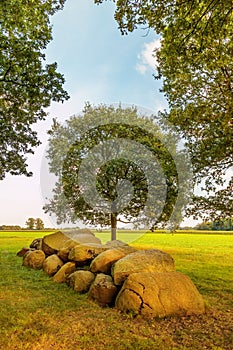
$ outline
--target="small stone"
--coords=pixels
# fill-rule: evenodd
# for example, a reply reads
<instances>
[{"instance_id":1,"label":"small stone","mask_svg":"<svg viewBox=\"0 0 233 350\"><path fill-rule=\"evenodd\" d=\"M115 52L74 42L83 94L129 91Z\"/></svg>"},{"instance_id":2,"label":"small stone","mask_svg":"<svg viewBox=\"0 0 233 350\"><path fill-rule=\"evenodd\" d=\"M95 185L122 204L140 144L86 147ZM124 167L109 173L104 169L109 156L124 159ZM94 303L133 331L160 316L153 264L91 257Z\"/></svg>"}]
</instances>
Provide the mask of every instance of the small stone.
<instances>
[{"instance_id":1,"label":"small stone","mask_svg":"<svg viewBox=\"0 0 233 350\"><path fill-rule=\"evenodd\" d=\"M30 251L26 252L23 258L23 262L22 265L30 267L34 269L42 269L44 260L45 260L45 253L41 250L28 250Z\"/></svg>"},{"instance_id":2,"label":"small stone","mask_svg":"<svg viewBox=\"0 0 233 350\"><path fill-rule=\"evenodd\" d=\"M110 248L103 245L95 243L86 244L84 243L85 244L80 244L71 249L70 254L69 252L68 259L71 261L76 261L79 266L82 266L89 262L97 256L97 255L106 250Z\"/></svg>"},{"instance_id":3,"label":"small stone","mask_svg":"<svg viewBox=\"0 0 233 350\"><path fill-rule=\"evenodd\" d=\"M129 246L119 246L118 248L110 249L107 250L101 253L92 261L90 266L90 270L95 273L99 273L101 272L106 274L110 274L111 272L111 268L114 263L119 260L126 256L128 254L135 252L135 249Z\"/></svg>"},{"instance_id":4,"label":"small stone","mask_svg":"<svg viewBox=\"0 0 233 350\"><path fill-rule=\"evenodd\" d=\"M44 260L43 264L43 268L46 273L50 276L52 276L56 274L57 272L61 267L64 264L62 260L55 254L49 256Z\"/></svg>"},{"instance_id":5,"label":"small stone","mask_svg":"<svg viewBox=\"0 0 233 350\"><path fill-rule=\"evenodd\" d=\"M99 305L103 307L106 306L111 305L114 303L115 297L117 293L117 288L114 284L111 276L101 273L96 276L95 280L91 286L88 294L89 298L93 300Z\"/></svg>"},{"instance_id":6,"label":"small stone","mask_svg":"<svg viewBox=\"0 0 233 350\"><path fill-rule=\"evenodd\" d=\"M68 262L64 264L53 277L53 281L57 283L62 283L67 281L68 276L76 270L76 266L75 262Z\"/></svg>"},{"instance_id":7,"label":"small stone","mask_svg":"<svg viewBox=\"0 0 233 350\"><path fill-rule=\"evenodd\" d=\"M95 278L95 276L92 272L88 271L81 270L77 271L73 272L75 273L70 274L67 280L68 285L75 291L80 293L84 293L88 291L90 287L91 284Z\"/></svg>"},{"instance_id":8,"label":"small stone","mask_svg":"<svg viewBox=\"0 0 233 350\"><path fill-rule=\"evenodd\" d=\"M22 257L26 254L27 251L28 253L29 249L30 248L24 247L19 251L17 252L17 256Z\"/></svg>"}]
</instances>

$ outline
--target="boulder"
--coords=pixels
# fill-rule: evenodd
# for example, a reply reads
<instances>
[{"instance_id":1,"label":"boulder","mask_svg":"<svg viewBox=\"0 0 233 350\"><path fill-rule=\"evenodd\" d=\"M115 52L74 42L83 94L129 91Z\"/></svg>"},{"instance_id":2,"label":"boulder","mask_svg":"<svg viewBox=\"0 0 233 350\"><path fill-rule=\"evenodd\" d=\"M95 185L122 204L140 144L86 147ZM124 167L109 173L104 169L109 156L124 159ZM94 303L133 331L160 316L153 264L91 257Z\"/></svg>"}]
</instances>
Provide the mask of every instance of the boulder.
<instances>
[{"instance_id":1,"label":"boulder","mask_svg":"<svg viewBox=\"0 0 233 350\"><path fill-rule=\"evenodd\" d=\"M52 276L56 274L57 272L61 267L64 264L62 260L55 254L49 256L44 260L43 264L43 268L46 273L50 276Z\"/></svg>"},{"instance_id":2,"label":"boulder","mask_svg":"<svg viewBox=\"0 0 233 350\"><path fill-rule=\"evenodd\" d=\"M80 232L78 233L66 231L58 231L54 233L49 235L44 236L42 240L42 249L45 253L46 255L50 255L55 254L62 248L63 248L68 240L72 239L72 240L77 242L77 244L82 243L96 243L100 244L101 242L99 239L92 234L88 233L82 233Z\"/></svg>"},{"instance_id":3,"label":"boulder","mask_svg":"<svg viewBox=\"0 0 233 350\"><path fill-rule=\"evenodd\" d=\"M66 282L68 276L71 274L76 270L76 266L75 262L68 262L64 264L53 277L53 282L59 283L63 283Z\"/></svg>"},{"instance_id":4,"label":"boulder","mask_svg":"<svg viewBox=\"0 0 233 350\"><path fill-rule=\"evenodd\" d=\"M19 251L17 252L17 256L22 257L26 254L26 251L27 253L30 249L26 247L24 247Z\"/></svg>"},{"instance_id":5,"label":"boulder","mask_svg":"<svg viewBox=\"0 0 233 350\"><path fill-rule=\"evenodd\" d=\"M149 273L135 273L130 275L125 281L116 299L116 307L123 312L132 312L135 314L142 314L142 315L162 317L170 315L174 315L185 316L195 314L201 314L205 312L205 307L202 297L188 276L178 272L170 272L160 273L153 272Z\"/></svg>"},{"instance_id":6,"label":"boulder","mask_svg":"<svg viewBox=\"0 0 233 350\"><path fill-rule=\"evenodd\" d=\"M81 244L76 241L71 239L70 239L66 242L65 242L64 246L60 249L59 250L57 254L64 262L67 262L68 260L68 256L72 248L76 247L74 246Z\"/></svg>"},{"instance_id":7,"label":"boulder","mask_svg":"<svg viewBox=\"0 0 233 350\"><path fill-rule=\"evenodd\" d=\"M83 244L77 245L71 249L71 250L68 256L68 259L72 261L76 261L79 266L85 265L85 264L89 262L97 256L97 255L106 250L110 248L100 244L90 243L92 244Z\"/></svg>"},{"instance_id":8,"label":"boulder","mask_svg":"<svg viewBox=\"0 0 233 350\"><path fill-rule=\"evenodd\" d=\"M88 294L89 298L96 302L99 305L103 307L106 306L111 305L114 303L115 297L117 293L117 288L114 284L111 276L101 273L96 276L96 277L89 290Z\"/></svg>"},{"instance_id":9,"label":"boulder","mask_svg":"<svg viewBox=\"0 0 233 350\"><path fill-rule=\"evenodd\" d=\"M80 270L78 271L73 272L75 273L70 274L68 278L67 279L67 284L75 291L80 293L84 293L88 291L90 287L91 284L95 278L95 276L92 272L88 271Z\"/></svg>"},{"instance_id":10,"label":"boulder","mask_svg":"<svg viewBox=\"0 0 233 350\"><path fill-rule=\"evenodd\" d=\"M126 256L116 262L113 266L112 270L112 274L114 281L115 285L121 285L128 276L133 273L142 272L168 272L175 271L174 261L172 257L167 253L159 250L153 249L148 250L140 250Z\"/></svg>"},{"instance_id":11,"label":"boulder","mask_svg":"<svg viewBox=\"0 0 233 350\"><path fill-rule=\"evenodd\" d=\"M42 269L44 260L45 260L45 253L41 250L29 250L28 253L27 251L23 257L23 261L22 265L24 266L28 266L34 269Z\"/></svg>"},{"instance_id":12,"label":"boulder","mask_svg":"<svg viewBox=\"0 0 233 350\"><path fill-rule=\"evenodd\" d=\"M33 249L33 248L38 250L42 250L42 238L36 238L38 239L34 239L30 245L30 248Z\"/></svg>"},{"instance_id":13,"label":"boulder","mask_svg":"<svg viewBox=\"0 0 233 350\"><path fill-rule=\"evenodd\" d=\"M46 255L50 255L55 254L60 250L69 239L69 237L61 231L57 231L57 232L44 236L42 240L42 249L45 253Z\"/></svg>"},{"instance_id":14,"label":"boulder","mask_svg":"<svg viewBox=\"0 0 233 350\"><path fill-rule=\"evenodd\" d=\"M107 242L106 241L105 245L110 247L113 248L125 247L129 246L128 244L120 240L112 240Z\"/></svg>"},{"instance_id":15,"label":"boulder","mask_svg":"<svg viewBox=\"0 0 233 350\"><path fill-rule=\"evenodd\" d=\"M101 244L101 240L98 238L93 235L95 234L82 233L78 233L76 234L70 234L68 237L73 240L77 242L78 243L90 243Z\"/></svg>"},{"instance_id":16,"label":"boulder","mask_svg":"<svg viewBox=\"0 0 233 350\"><path fill-rule=\"evenodd\" d=\"M117 261L122 258L131 253L135 252L135 248L126 245L124 246L121 245L116 248L109 249L101 253L91 262L90 269L92 272L97 273L101 272L103 273L110 274L112 265Z\"/></svg>"},{"instance_id":17,"label":"boulder","mask_svg":"<svg viewBox=\"0 0 233 350\"><path fill-rule=\"evenodd\" d=\"M70 228L72 229L64 230L63 232L67 234L69 237L76 236L78 234L89 234L95 236L93 232L89 229L88 228L74 229Z\"/></svg>"}]
</instances>

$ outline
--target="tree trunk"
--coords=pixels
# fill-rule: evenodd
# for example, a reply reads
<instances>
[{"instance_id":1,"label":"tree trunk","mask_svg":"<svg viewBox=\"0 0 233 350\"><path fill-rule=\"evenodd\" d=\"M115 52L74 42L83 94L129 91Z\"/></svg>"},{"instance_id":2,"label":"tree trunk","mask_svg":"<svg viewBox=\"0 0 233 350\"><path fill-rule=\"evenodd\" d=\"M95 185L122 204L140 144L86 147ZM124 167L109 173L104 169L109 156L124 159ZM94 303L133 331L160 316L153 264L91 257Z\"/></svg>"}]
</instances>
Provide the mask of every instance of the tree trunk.
<instances>
[{"instance_id":1,"label":"tree trunk","mask_svg":"<svg viewBox=\"0 0 233 350\"><path fill-rule=\"evenodd\" d=\"M117 214L115 213L111 213L111 240L116 240L116 236L117 220Z\"/></svg>"}]
</instances>

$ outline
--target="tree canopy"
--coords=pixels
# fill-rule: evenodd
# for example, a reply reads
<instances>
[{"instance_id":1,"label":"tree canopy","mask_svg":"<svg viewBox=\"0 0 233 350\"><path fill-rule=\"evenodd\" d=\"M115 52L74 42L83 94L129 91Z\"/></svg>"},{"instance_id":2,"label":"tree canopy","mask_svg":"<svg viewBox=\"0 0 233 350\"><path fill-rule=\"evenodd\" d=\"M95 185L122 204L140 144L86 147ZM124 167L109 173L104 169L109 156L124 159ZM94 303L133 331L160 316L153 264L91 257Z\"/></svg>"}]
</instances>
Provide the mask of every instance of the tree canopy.
<instances>
[{"instance_id":1,"label":"tree canopy","mask_svg":"<svg viewBox=\"0 0 233 350\"><path fill-rule=\"evenodd\" d=\"M39 120L45 119L46 115L45 108L49 106L52 101L63 101L68 98L68 94L63 90L64 77L57 71L57 63L45 64L45 57L44 50L52 38L52 31L50 23L50 17L58 10L62 9L65 0L50 0L46 1L36 0L1 0L0 7L0 92L0 179L3 179L7 172L14 175L23 174L30 176L31 174L27 169L27 163L26 154L33 153L33 148L39 145L40 141L38 140L36 132L32 130L31 126Z\"/></svg>"},{"instance_id":2,"label":"tree canopy","mask_svg":"<svg viewBox=\"0 0 233 350\"><path fill-rule=\"evenodd\" d=\"M85 223L112 227L112 233L116 230L117 221L136 223L152 228L162 225L178 226L182 218L181 214L185 201L186 191L189 186L187 173L191 170L185 167L185 154L176 150L176 144L171 135L169 137L169 146L165 137L151 119L139 113L135 107L123 108L103 105L95 107L87 104L82 115L72 117L63 125L56 122L50 132L48 155L50 171L58 177L53 192L53 196L44 208L46 212L55 214L58 223L69 221L74 223L80 219Z\"/></svg>"},{"instance_id":3,"label":"tree canopy","mask_svg":"<svg viewBox=\"0 0 233 350\"><path fill-rule=\"evenodd\" d=\"M211 222L212 221L206 222L202 222L199 224L195 226L195 229L199 230L203 230L222 231L232 231L233 229L233 218L227 218L229 219L225 219L221 220L221 219Z\"/></svg>"},{"instance_id":4,"label":"tree canopy","mask_svg":"<svg viewBox=\"0 0 233 350\"><path fill-rule=\"evenodd\" d=\"M161 38L161 48L154 50L158 62L156 78L162 78L163 83L162 91L166 96L169 106L169 111L162 113L179 131L187 142L192 158L196 183L201 184L202 192L201 196L196 195L189 212L198 216L205 216L214 219L214 217L231 217L233 210L233 180L232 176L233 154L233 43L233 6L231 0L142 0L137 2L130 0L126 1L117 0L115 17L123 34L130 32L139 27L152 28ZM102 3L104 0L96 0L95 3Z\"/></svg>"}]
</instances>

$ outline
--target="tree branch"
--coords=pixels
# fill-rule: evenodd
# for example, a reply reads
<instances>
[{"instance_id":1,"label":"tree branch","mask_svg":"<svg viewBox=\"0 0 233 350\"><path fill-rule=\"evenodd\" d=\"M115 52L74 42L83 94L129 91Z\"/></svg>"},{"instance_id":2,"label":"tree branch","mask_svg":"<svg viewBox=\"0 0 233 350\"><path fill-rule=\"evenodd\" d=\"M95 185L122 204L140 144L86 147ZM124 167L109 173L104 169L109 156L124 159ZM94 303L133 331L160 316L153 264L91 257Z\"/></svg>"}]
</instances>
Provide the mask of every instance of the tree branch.
<instances>
[{"instance_id":1,"label":"tree branch","mask_svg":"<svg viewBox=\"0 0 233 350\"><path fill-rule=\"evenodd\" d=\"M120 219L117 219L117 221L127 224L130 224L132 222L127 222Z\"/></svg>"},{"instance_id":2,"label":"tree branch","mask_svg":"<svg viewBox=\"0 0 233 350\"><path fill-rule=\"evenodd\" d=\"M3 78L0 79L0 81L5 81L6 77L10 70L12 66L11 63L10 64L3 77Z\"/></svg>"}]
</instances>

